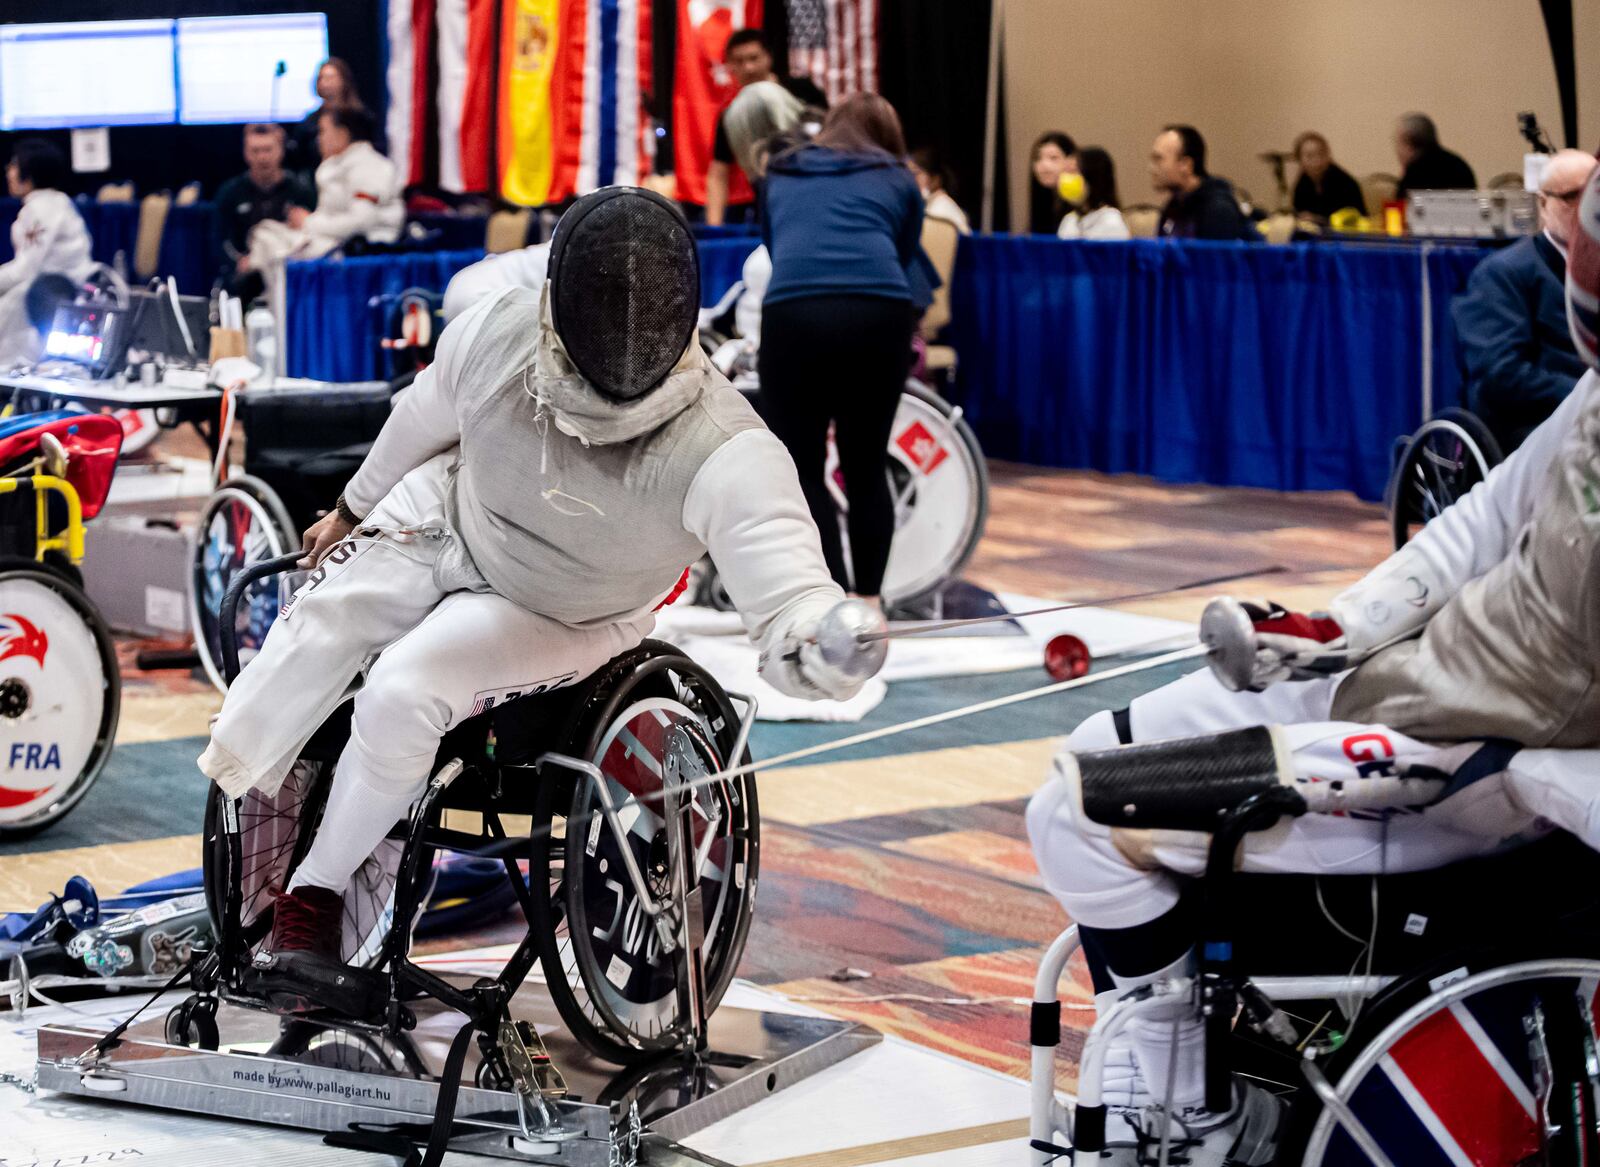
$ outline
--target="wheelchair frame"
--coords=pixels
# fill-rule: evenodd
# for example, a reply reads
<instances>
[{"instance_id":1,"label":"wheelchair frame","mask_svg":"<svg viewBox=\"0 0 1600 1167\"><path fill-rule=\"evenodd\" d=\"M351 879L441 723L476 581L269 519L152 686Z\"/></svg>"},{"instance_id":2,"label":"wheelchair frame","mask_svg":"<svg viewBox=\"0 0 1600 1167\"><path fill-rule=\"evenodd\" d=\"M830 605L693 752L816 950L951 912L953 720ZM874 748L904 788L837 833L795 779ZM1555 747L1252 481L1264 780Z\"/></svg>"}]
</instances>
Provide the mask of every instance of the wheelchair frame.
<instances>
[{"instance_id":1,"label":"wheelchair frame","mask_svg":"<svg viewBox=\"0 0 1600 1167\"><path fill-rule=\"evenodd\" d=\"M1095 1021L1081 1049L1078 1095L1063 1106L1055 1090L1055 1055L1061 1039L1059 983L1072 956L1082 948L1077 924L1065 929L1048 948L1037 973L1030 1013L1030 1164L1051 1167L1065 1152L1105 1150L1107 1112L1102 1093L1105 1053L1133 1020L1168 1008L1173 998L1193 1001L1204 1019L1205 1106L1216 1114L1233 1108L1233 1074L1230 1048L1237 1021L1277 1041L1293 1042L1294 1031L1277 1004L1340 997L1370 999L1407 978L1395 975L1298 976L1252 977L1235 969L1233 957L1235 906L1231 892L1238 849L1250 832L1268 829L1282 817L1297 817L1310 811L1304 796L1289 786L1254 793L1222 816L1209 844L1202 882L1201 936L1196 946L1197 974L1144 986L1125 995ZM1501 965L1429 983L1429 993L1375 1033L1333 1083L1309 1048L1298 1063L1306 1085L1322 1107L1301 1151L1304 1161L1320 1163L1335 1129L1342 1128L1374 1167L1406 1167L1389 1156L1350 1105L1357 1086L1394 1044L1393 1039L1428 1017L1484 989L1538 975L1594 978L1600 975L1600 961L1541 959ZM1071 1149L1055 1144L1057 1132L1070 1133Z\"/></svg>"},{"instance_id":2,"label":"wheelchair frame","mask_svg":"<svg viewBox=\"0 0 1600 1167\"><path fill-rule=\"evenodd\" d=\"M533 1027L510 1017L510 1002L539 958L540 939L533 927L532 898L550 891L522 880L513 850L527 844L523 837L479 836L430 825L436 806L467 765L457 756L437 768L408 820L388 931L373 970L388 979L381 1021L311 1014L306 1020L397 1037L416 1026L416 1016L403 1002L419 992L467 1018L451 1050L458 1075L468 1036L477 1031L488 1079L505 1084L516 1094L522 1135L532 1142L551 1142L571 1135L545 1100L564 1096L566 1087ZM661 793L667 837L670 894L656 898L627 843L627 834L601 768L587 760L549 751L539 754L533 768L559 767L595 784L604 825L619 841L626 877L654 927L663 952L672 954L678 1001L677 1021L673 1029L679 1050L692 1053L705 1049L708 1015L698 879L721 819L711 819L700 847L691 846L690 801L682 799L680 783L705 774L704 765L675 731L667 748ZM499 974L461 989L410 960L411 927L426 898L418 872L424 857L441 845L452 851L502 861L531 927ZM168 1034L214 1049L217 1043L215 1016L220 1001L261 1010L265 1003L243 990L255 943L242 924L241 873L228 870L217 947L190 977L196 993L169 1015ZM224 670L230 682L239 672L237 645L231 634L241 596L257 580L291 569L301 557L299 551L248 567L233 578L222 602ZM745 707L728 757L742 758L757 711L754 698L728 693ZM239 855L239 801L224 798L222 829L235 837L231 855ZM449 1124L449 1115L441 1104L437 1123Z\"/></svg>"}]
</instances>

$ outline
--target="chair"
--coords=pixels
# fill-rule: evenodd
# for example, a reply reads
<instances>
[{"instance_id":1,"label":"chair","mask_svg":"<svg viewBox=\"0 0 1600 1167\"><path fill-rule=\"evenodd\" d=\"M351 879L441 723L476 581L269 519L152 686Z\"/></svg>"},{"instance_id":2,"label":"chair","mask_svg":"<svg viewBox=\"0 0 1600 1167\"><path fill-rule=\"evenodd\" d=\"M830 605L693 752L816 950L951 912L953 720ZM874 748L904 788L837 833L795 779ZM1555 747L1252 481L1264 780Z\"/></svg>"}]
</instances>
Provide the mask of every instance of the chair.
<instances>
[{"instance_id":1,"label":"chair","mask_svg":"<svg viewBox=\"0 0 1600 1167\"><path fill-rule=\"evenodd\" d=\"M1360 183L1369 215L1381 218L1383 203L1396 199L1399 186L1399 177L1389 174L1377 172L1366 175Z\"/></svg>"},{"instance_id":2,"label":"chair","mask_svg":"<svg viewBox=\"0 0 1600 1167\"><path fill-rule=\"evenodd\" d=\"M940 286L934 290L932 303L924 313L920 327L920 335L928 342L924 361L927 372L947 372L955 367L956 355L953 347L932 343L951 318L950 298L952 278L960 236L956 227L946 219L924 218L921 239L922 247L940 277Z\"/></svg>"},{"instance_id":3,"label":"chair","mask_svg":"<svg viewBox=\"0 0 1600 1167\"><path fill-rule=\"evenodd\" d=\"M1124 219L1133 238L1155 238L1159 230L1160 209L1150 204L1137 204L1123 208Z\"/></svg>"},{"instance_id":4,"label":"chair","mask_svg":"<svg viewBox=\"0 0 1600 1167\"><path fill-rule=\"evenodd\" d=\"M1297 228L1296 217L1291 213L1279 212L1271 215L1261 224L1264 238L1271 244L1285 244L1291 241Z\"/></svg>"},{"instance_id":5,"label":"chair","mask_svg":"<svg viewBox=\"0 0 1600 1167\"><path fill-rule=\"evenodd\" d=\"M488 217L485 250L491 254L502 253L520 249L526 245L529 228L533 212L530 208L497 211Z\"/></svg>"},{"instance_id":6,"label":"chair","mask_svg":"<svg viewBox=\"0 0 1600 1167\"><path fill-rule=\"evenodd\" d=\"M173 201L172 196L167 193L146 195L140 205L139 222L134 251L134 275L141 281L150 280L157 272L166 220Z\"/></svg>"},{"instance_id":7,"label":"chair","mask_svg":"<svg viewBox=\"0 0 1600 1167\"><path fill-rule=\"evenodd\" d=\"M134 184L129 181L121 183L107 183L102 185L96 193L96 201L102 203L130 203L134 201Z\"/></svg>"},{"instance_id":8,"label":"chair","mask_svg":"<svg viewBox=\"0 0 1600 1167\"><path fill-rule=\"evenodd\" d=\"M1508 171L1499 173L1489 180L1487 184L1487 190L1524 190L1524 176L1519 172L1512 172Z\"/></svg>"},{"instance_id":9,"label":"chair","mask_svg":"<svg viewBox=\"0 0 1600 1167\"><path fill-rule=\"evenodd\" d=\"M201 185L197 180L187 184L179 190L174 200L174 206L186 207L198 203L201 193Z\"/></svg>"}]
</instances>

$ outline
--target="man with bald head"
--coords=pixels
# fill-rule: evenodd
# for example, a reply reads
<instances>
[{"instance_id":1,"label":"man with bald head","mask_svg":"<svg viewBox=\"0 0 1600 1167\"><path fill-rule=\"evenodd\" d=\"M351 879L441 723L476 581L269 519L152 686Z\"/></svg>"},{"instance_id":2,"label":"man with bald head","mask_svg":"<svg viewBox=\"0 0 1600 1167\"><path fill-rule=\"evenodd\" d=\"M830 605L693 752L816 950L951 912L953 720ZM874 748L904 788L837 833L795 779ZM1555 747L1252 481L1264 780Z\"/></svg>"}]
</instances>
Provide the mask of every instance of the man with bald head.
<instances>
[{"instance_id":1,"label":"man with bald head","mask_svg":"<svg viewBox=\"0 0 1600 1167\"><path fill-rule=\"evenodd\" d=\"M1467 374L1466 405L1487 424L1508 454L1564 400L1586 368L1572 346L1564 303L1567 245L1576 224L1579 199L1598 160L1580 150L1562 150L1548 161L1538 192L1542 230L1493 255L1476 268L1464 293L1452 305L1462 364Z\"/></svg>"}]
</instances>

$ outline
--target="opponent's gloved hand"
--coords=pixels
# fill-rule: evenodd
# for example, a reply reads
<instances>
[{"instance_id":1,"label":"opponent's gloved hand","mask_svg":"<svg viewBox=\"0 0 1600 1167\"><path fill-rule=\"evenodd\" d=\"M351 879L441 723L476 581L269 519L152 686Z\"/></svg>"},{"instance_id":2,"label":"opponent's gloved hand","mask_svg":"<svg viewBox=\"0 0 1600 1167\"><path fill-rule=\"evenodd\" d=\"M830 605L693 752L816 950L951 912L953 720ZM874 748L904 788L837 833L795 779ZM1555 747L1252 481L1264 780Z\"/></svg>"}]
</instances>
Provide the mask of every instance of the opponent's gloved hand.
<instances>
[{"instance_id":1,"label":"opponent's gloved hand","mask_svg":"<svg viewBox=\"0 0 1600 1167\"><path fill-rule=\"evenodd\" d=\"M855 695L867 681L881 669L887 652L887 641L881 639L862 643L861 635L887 632L887 623L878 608L858 599L846 599L834 605L818 619L799 624L778 642L773 654L762 659L761 670L778 689L806 698L844 700Z\"/></svg>"},{"instance_id":2,"label":"opponent's gloved hand","mask_svg":"<svg viewBox=\"0 0 1600 1167\"><path fill-rule=\"evenodd\" d=\"M1294 613L1268 601L1220 597L1208 603L1200 622L1200 639L1206 646L1208 663L1224 686L1233 691L1260 691L1271 684L1285 680L1304 680L1335 674L1350 666L1349 641L1338 621L1326 613Z\"/></svg>"}]
</instances>

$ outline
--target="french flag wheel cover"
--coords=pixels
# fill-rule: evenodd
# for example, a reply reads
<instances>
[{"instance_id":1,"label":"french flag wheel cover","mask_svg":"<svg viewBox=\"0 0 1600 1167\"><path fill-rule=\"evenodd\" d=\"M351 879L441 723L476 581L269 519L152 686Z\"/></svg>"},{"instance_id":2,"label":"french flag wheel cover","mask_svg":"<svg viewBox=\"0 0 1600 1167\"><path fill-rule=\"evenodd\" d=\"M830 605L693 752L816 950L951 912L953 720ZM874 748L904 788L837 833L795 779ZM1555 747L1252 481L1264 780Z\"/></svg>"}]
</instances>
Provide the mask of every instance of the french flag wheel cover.
<instances>
[{"instance_id":1,"label":"french flag wheel cover","mask_svg":"<svg viewBox=\"0 0 1600 1167\"><path fill-rule=\"evenodd\" d=\"M1346 1067L1328 1067L1339 1092L1393 1163L1410 1167L1510 1167L1514 1165L1585 1165L1600 1162L1600 1132L1597 1128L1595 1001L1600 985L1600 960L1559 958L1458 970L1461 978L1439 987L1383 1026L1380 1017ZM1367 1163L1366 1157L1326 1109L1311 1129L1303 1162L1308 1167Z\"/></svg>"},{"instance_id":2,"label":"french flag wheel cover","mask_svg":"<svg viewBox=\"0 0 1600 1167\"><path fill-rule=\"evenodd\" d=\"M240 475L224 483L209 497L195 529L189 574L191 626L202 667L219 691L227 691L222 669L220 609L224 594L233 577L249 566L286 554L299 544L284 505L269 485L249 476ZM269 577L252 586L239 606L236 633L241 667L249 661L259 649L288 594L290 574Z\"/></svg>"},{"instance_id":3,"label":"french flag wheel cover","mask_svg":"<svg viewBox=\"0 0 1600 1167\"><path fill-rule=\"evenodd\" d=\"M120 707L120 678L112 639L94 607L77 587L63 576L33 565L0 567L0 841L35 833L60 820L84 797L103 769L114 739Z\"/></svg>"}]
</instances>

